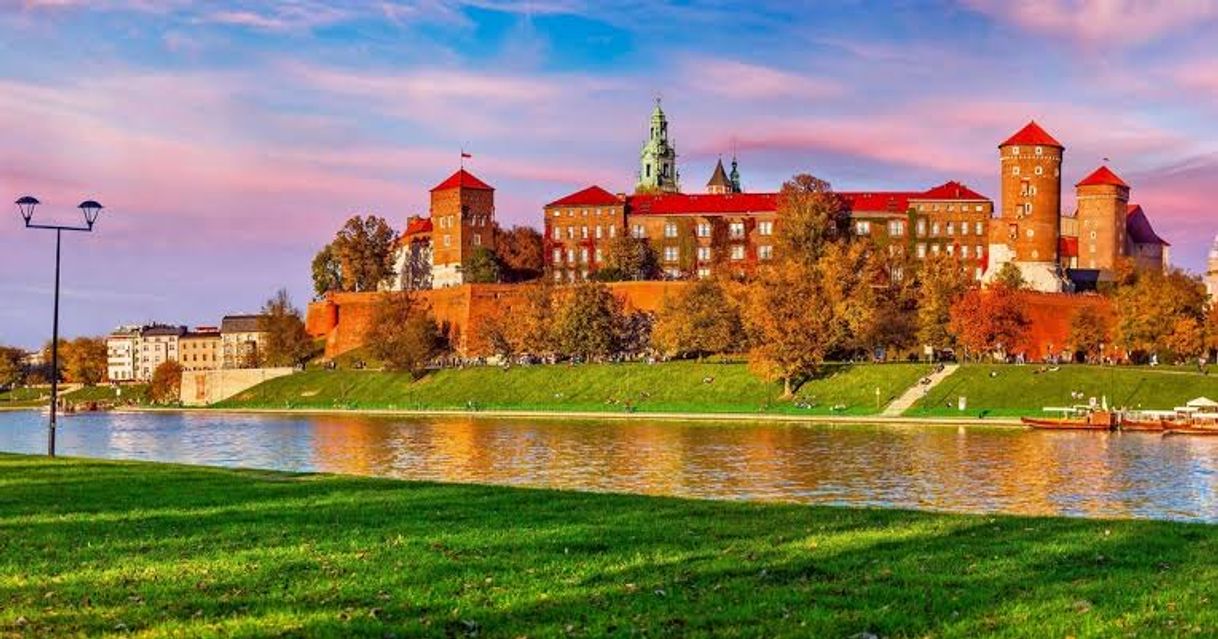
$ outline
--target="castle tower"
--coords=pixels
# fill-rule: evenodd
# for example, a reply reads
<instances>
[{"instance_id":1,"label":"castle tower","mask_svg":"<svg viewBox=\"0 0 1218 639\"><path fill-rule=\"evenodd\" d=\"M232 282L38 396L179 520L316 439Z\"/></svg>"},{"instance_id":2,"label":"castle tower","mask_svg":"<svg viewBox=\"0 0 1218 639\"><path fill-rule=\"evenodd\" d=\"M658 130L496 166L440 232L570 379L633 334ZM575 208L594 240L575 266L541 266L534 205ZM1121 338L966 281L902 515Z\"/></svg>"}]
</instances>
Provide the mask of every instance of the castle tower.
<instances>
[{"instance_id":1,"label":"castle tower","mask_svg":"<svg viewBox=\"0 0 1218 639\"><path fill-rule=\"evenodd\" d=\"M1001 213L998 222L991 225L990 250L990 266L982 280L988 283L1008 261L1015 264L1031 289L1048 292L1059 292L1067 288L1058 259L1058 249L1061 211L1061 169L1064 147L1035 122L1031 122L999 146L1001 170Z\"/></svg>"},{"instance_id":2,"label":"castle tower","mask_svg":"<svg viewBox=\"0 0 1218 639\"><path fill-rule=\"evenodd\" d=\"M711 177L707 184L707 193L714 194L725 194L734 192L732 182L729 178L725 170L721 159L719 159Z\"/></svg>"},{"instance_id":3,"label":"castle tower","mask_svg":"<svg viewBox=\"0 0 1218 639\"><path fill-rule=\"evenodd\" d=\"M729 175L729 178L732 185L732 192L737 193L741 193L742 191L740 176L738 168L738 162L734 151L731 163L731 171Z\"/></svg>"},{"instance_id":4,"label":"castle tower","mask_svg":"<svg viewBox=\"0 0 1218 639\"><path fill-rule=\"evenodd\" d=\"M462 168L431 190L432 254L432 287L439 288L460 285L465 282L461 271L463 263L479 246L494 250L494 189Z\"/></svg>"},{"instance_id":5,"label":"castle tower","mask_svg":"<svg viewBox=\"0 0 1218 639\"><path fill-rule=\"evenodd\" d=\"M640 158L641 164L636 191L652 191L675 192L679 191L679 174L676 167L676 156L675 146L669 142L666 117L657 98L655 107L651 116L649 137L642 149Z\"/></svg>"},{"instance_id":6,"label":"castle tower","mask_svg":"<svg viewBox=\"0 0 1218 639\"><path fill-rule=\"evenodd\" d=\"M1205 278L1205 282L1208 294L1211 300L1218 300L1218 237L1216 237L1208 256L1207 270Z\"/></svg>"},{"instance_id":7,"label":"castle tower","mask_svg":"<svg viewBox=\"0 0 1218 639\"><path fill-rule=\"evenodd\" d=\"M1118 261L1125 254L1126 236L1126 225L1130 188L1121 178L1105 166L1101 166L1077 184L1078 268L1100 270L1100 280L1111 280Z\"/></svg>"}]
</instances>

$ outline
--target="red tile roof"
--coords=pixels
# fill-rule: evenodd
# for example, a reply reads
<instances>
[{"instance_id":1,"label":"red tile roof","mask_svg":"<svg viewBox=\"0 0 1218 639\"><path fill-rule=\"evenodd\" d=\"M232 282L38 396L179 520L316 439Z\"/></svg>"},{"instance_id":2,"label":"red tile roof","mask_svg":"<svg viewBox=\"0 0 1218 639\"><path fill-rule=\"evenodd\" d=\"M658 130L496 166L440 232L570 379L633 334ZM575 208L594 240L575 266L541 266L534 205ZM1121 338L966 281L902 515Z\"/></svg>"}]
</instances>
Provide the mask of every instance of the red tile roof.
<instances>
[{"instance_id":1,"label":"red tile roof","mask_svg":"<svg viewBox=\"0 0 1218 639\"><path fill-rule=\"evenodd\" d=\"M911 199L916 200L971 200L988 201L988 198L973 190L959 182L953 181L948 182L933 188Z\"/></svg>"},{"instance_id":2,"label":"red tile roof","mask_svg":"<svg viewBox=\"0 0 1218 639\"><path fill-rule=\"evenodd\" d=\"M1034 121L1030 121L1027 125L998 146L999 148L1012 145L1051 146L1064 149L1063 145L1049 134Z\"/></svg>"},{"instance_id":3,"label":"red tile roof","mask_svg":"<svg viewBox=\"0 0 1218 639\"><path fill-rule=\"evenodd\" d=\"M720 214L762 212L774 212L777 208L777 193L691 194L667 193L669 194L649 194L628 196L627 201L632 214Z\"/></svg>"},{"instance_id":4,"label":"red tile roof","mask_svg":"<svg viewBox=\"0 0 1218 639\"><path fill-rule=\"evenodd\" d=\"M914 192L842 192L837 194L846 202L848 210L854 213L905 213L909 207L909 200L921 194Z\"/></svg>"},{"instance_id":5,"label":"red tile roof","mask_svg":"<svg viewBox=\"0 0 1218 639\"><path fill-rule=\"evenodd\" d=\"M1126 229L1131 241L1138 244L1157 244L1165 246L1171 245L1156 234L1141 206L1136 204L1128 204L1127 209Z\"/></svg>"},{"instance_id":6,"label":"red tile roof","mask_svg":"<svg viewBox=\"0 0 1218 639\"><path fill-rule=\"evenodd\" d=\"M464 169L460 169L436 186L431 189L431 191L436 191L460 187L461 188L477 190L494 190L493 188L476 177Z\"/></svg>"},{"instance_id":7,"label":"red tile roof","mask_svg":"<svg viewBox=\"0 0 1218 639\"><path fill-rule=\"evenodd\" d=\"M409 222L402 235L407 236L423 233L427 233L433 231L433 225L430 218L412 218Z\"/></svg>"},{"instance_id":8,"label":"red tile roof","mask_svg":"<svg viewBox=\"0 0 1218 639\"><path fill-rule=\"evenodd\" d=\"M1059 236L1059 253L1061 257L1078 257L1078 237L1063 236Z\"/></svg>"},{"instance_id":9,"label":"red tile roof","mask_svg":"<svg viewBox=\"0 0 1218 639\"><path fill-rule=\"evenodd\" d=\"M593 185L547 204L546 207L563 206L601 206L622 204L622 201L617 196L598 186Z\"/></svg>"},{"instance_id":10,"label":"red tile roof","mask_svg":"<svg viewBox=\"0 0 1218 639\"><path fill-rule=\"evenodd\" d=\"M1078 186L1089 186L1108 185L1128 188L1130 186L1106 166L1101 166L1075 185Z\"/></svg>"}]
</instances>

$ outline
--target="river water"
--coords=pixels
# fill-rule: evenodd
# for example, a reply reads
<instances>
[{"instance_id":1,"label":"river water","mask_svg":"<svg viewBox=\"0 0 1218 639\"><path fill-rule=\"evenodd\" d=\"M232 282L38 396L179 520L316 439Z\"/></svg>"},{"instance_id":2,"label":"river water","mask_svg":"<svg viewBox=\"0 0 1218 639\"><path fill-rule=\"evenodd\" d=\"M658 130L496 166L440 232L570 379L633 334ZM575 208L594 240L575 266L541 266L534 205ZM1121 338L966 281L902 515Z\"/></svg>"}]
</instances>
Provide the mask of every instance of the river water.
<instances>
[{"instance_id":1,"label":"river water","mask_svg":"<svg viewBox=\"0 0 1218 639\"><path fill-rule=\"evenodd\" d=\"M1218 522L1218 438L1162 437L1155 434L1027 431L1015 429L880 425L725 424L611 420L586 421L455 417L393 418L350 416L275 416L210 413L106 414L69 415L60 422L58 451L63 455L301 471L314 471L413 479L744 500L773 500L840 505L893 507L963 512L1146 518ZM0 451L41 454L45 449L45 416L32 412L0 413Z\"/></svg>"}]
</instances>

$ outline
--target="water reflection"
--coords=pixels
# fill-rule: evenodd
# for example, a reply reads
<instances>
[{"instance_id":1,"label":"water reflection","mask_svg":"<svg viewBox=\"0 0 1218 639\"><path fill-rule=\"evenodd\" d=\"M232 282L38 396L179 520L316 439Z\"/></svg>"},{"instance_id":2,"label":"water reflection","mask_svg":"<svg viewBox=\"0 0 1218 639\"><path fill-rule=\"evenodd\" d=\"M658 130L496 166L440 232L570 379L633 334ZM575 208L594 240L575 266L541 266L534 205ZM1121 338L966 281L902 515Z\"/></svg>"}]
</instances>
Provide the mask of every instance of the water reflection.
<instances>
[{"instance_id":1,"label":"water reflection","mask_svg":"<svg viewBox=\"0 0 1218 639\"><path fill-rule=\"evenodd\" d=\"M72 415L60 428L62 454L437 480L730 499L773 500L979 512L1185 519L1218 522L1218 440L1141 434L1059 433L1011 430L892 426L721 425L628 421L537 421L470 418L389 419L339 416L293 417L205 414ZM43 419L35 413L0 414L0 450L38 453L44 444Z\"/></svg>"}]
</instances>

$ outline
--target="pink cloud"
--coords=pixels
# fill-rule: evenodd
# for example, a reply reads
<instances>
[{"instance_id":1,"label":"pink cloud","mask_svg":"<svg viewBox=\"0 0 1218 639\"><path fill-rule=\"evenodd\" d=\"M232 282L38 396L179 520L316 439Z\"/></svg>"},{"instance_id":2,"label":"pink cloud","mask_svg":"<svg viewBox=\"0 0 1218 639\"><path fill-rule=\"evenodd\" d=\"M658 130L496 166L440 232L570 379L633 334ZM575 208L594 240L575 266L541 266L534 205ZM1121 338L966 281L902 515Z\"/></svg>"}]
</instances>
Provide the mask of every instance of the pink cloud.
<instances>
[{"instance_id":1,"label":"pink cloud","mask_svg":"<svg viewBox=\"0 0 1218 639\"><path fill-rule=\"evenodd\" d=\"M807 76L770 67L727 59L708 57L692 57L681 63L679 71L684 81L683 91L695 92L733 100L813 99L837 98L846 93L845 87L835 80ZM730 78L730 81L718 82L710 78L720 77Z\"/></svg>"},{"instance_id":2,"label":"pink cloud","mask_svg":"<svg viewBox=\"0 0 1218 639\"><path fill-rule=\"evenodd\" d=\"M1148 42L1218 19L1218 3L1213 0L1047 0L1016 2L1008 0L961 0L965 7L1036 33L1065 38L1078 43L1093 46L1123 46Z\"/></svg>"}]
</instances>

